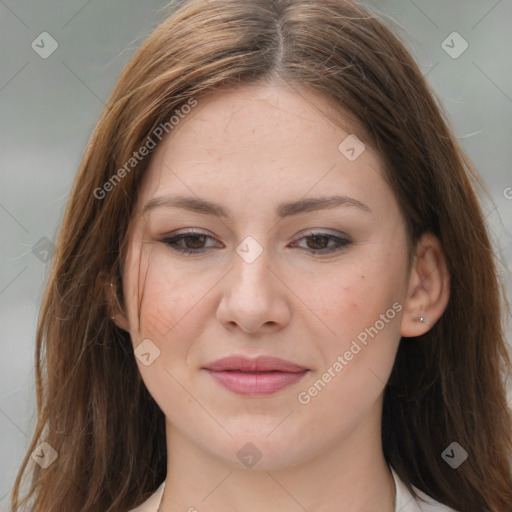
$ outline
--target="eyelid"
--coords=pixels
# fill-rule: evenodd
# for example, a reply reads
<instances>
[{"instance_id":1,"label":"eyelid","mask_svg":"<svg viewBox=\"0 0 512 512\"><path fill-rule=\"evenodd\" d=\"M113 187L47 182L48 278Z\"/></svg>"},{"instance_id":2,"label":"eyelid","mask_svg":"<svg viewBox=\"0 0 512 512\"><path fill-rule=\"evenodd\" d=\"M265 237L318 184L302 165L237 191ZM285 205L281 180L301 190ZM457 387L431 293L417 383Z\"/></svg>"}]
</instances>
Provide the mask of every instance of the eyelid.
<instances>
[{"instance_id":1,"label":"eyelid","mask_svg":"<svg viewBox=\"0 0 512 512\"><path fill-rule=\"evenodd\" d=\"M166 237L171 238L175 236L184 235L200 235L209 236L213 238L208 232L201 230L197 228L186 228L183 230L179 230L175 232L173 232L168 235L166 235Z\"/></svg>"},{"instance_id":2,"label":"eyelid","mask_svg":"<svg viewBox=\"0 0 512 512\"><path fill-rule=\"evenodd\" d=\"M178 231L167 234L160 237L160 241L168 243L170 240L177 239L181 237L194 236L202 236L220 243L218 239L209 233L195 228L189 228L187 229Z\"/></svg>"},{"instance_id":3,"label":"eyelid","mask_svg":"<svg viewBox=\"0 0 512 512\"><path fill-rule=\"evenodd\" d=\"M350 237L345 233L340 231L323 228L308 228L297 235L298 239L305 236L324 235L331 236L341 238L343 237L349 239Z\"/></svg>"}]
</instances>

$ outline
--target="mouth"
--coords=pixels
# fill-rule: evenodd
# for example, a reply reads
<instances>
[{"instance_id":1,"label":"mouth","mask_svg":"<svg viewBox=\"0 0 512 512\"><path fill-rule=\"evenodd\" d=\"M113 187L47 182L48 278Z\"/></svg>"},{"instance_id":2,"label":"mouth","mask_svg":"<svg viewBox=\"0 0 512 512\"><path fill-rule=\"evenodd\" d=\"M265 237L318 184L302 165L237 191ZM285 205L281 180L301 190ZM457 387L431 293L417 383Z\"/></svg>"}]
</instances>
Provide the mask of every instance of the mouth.
<instances>
[{"instance_id":1,"label":"mouth","mask_svg":"<svg viewBox=\"0 0 512 512\"><path fill-rule=\"evenodd\" d=\"M309 370L305 367L289 361L269 356L261 356L253 359L242 356L232 356L217 360L204 368L217 383L232 392L237 394L254 396L259 395L269 395L294 384L304 377Z\"/></svg>"}]
</instances>

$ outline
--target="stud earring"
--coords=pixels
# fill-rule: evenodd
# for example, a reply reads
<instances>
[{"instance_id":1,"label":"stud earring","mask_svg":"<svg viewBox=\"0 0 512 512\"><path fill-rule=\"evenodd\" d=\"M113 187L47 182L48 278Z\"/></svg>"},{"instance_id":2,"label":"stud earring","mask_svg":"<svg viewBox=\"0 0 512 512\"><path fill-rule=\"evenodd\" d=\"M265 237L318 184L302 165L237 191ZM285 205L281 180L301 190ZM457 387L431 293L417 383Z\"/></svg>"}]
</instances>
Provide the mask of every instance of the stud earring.
<instances>
[{"instance_id":1,"label":"stud earring","mask_svg":"<svg viewBox=\"0 0 512 512\"><path fill-rule=\"evenodd\" d=\"M427 323L426 319L422 316L420 316L419 319L420 322L423 323Z\"/></svg>"}]
</instances>

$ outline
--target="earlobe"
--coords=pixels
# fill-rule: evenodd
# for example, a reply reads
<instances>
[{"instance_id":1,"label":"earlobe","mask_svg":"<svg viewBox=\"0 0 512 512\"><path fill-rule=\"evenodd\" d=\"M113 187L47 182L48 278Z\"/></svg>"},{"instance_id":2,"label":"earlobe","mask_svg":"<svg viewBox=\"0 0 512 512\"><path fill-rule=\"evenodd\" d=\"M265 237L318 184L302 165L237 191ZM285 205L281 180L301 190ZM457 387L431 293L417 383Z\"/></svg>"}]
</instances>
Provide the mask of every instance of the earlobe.
<instances>
[{"instance_id":1,"label":"earlobe","mask_svg":"<svg viewBox=\"0 0 512 512\"><path fill-rule=\"evenodd\" d=\"M401 323L401 335L405 337L419 336L428 332L441 316L445 310L449 300L450 279L447 262L439 239L431 233L425 233L417 243L409 277L407 296L404 301L404 310Z\"/></svg>"},{"instance_id":2,"label":"earlobe","mask_svg":"<svg viewBox=\"0 0 512 512\"><path fill-rule=\"evenodd\" d=\"M120 313L114 313L113 317L111 317L111 319L115 324L118 327L127 332L129 332L129 326L127 317L124 314Z\"/></svg>"},{"instance_id":3,"label":"earlobe","mask_svg":"<svg viewBox=\"0 0 512 512\"><path fill-rule=\"evenodd\" d=\"M103 283L104 297L107 304L107 312L110 321L111 321L118 327L128 332L129 332L129 324L128 319L122 310L118 300L117 288L114 282L104 276L101 278Z\"/></svg>"},{"instance_id":4,"label":"earlobe","mask_svg":"<svg viewBox=\"0 0 512 512\"><path fill-rule=\"evenodd\" d=\"M127 318L119 304L117 296L117 292L113 283L112 282L108 284L111 289L111 292L113 296L111 309L112 313L110 319L114 322L116 326L129 333L129 323Z\"/></svg>"}]
</instances>

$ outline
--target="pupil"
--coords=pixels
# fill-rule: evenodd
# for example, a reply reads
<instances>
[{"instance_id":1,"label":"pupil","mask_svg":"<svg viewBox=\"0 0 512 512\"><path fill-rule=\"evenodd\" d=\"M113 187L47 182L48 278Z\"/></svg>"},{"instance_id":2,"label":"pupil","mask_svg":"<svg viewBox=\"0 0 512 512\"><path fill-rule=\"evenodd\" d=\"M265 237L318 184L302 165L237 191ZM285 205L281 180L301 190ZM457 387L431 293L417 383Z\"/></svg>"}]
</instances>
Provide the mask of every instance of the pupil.
<instances>
[{"instance_id":1,"label":"pupil","mask_svg":"<svg viewBox=\"0 0 512 512\"><path fill-rule=\"evenodd\" d=\"M311 247L317 249L321 248L325 248L325 243L322 244L322 240L324 242L326 241L326 237L322 235L315 235L311 236L311 238L313 241L313 245L316 245L316 247ZM320 247L317 246L320 245Z\"/></svg>"},{"instance_id":2,"label":"pupil","mask_svg":"<svg viewBox=\"0 0 512 512\"><path fill-rule=\"evenodd\" d=\"M194 249L201 248L201 245L205 243L204 242L205 235L191 235L188 237L188 241L187 246ZM192 239L192 243L190 243L191 241Z\"/></svg>"}]
</instances>

